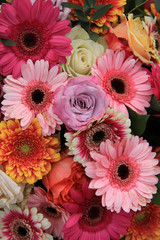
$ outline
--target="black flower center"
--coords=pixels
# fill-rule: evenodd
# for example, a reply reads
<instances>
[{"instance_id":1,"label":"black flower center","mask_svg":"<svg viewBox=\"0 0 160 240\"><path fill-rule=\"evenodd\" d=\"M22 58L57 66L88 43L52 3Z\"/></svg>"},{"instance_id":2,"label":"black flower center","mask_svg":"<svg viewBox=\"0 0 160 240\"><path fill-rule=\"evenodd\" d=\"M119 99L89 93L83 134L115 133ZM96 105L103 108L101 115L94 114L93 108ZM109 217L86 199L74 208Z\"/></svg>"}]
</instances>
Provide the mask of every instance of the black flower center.
<instances>
[{"instance_id":1,"label":"black flower center","mask_svg":"<svg viewBox=\"0 0 160 240\"><path fill-rule=\"evenodd\" d=\"M43 102L44 96L44 92L38 89L37 89L33 91L32 94L32 99L34 103L39 104L42 102Z\"/></svg>"},{"instance_id":2,"label":"black flower center","mask_svg":"<svg viewBox=\"0 0 160 240\"><path fill-rule=\"evenodd\" d=\"M124 83L121 79L115 78L111 81L111 86L113 90L119 94L123 94L125 91L125 87Z\"/></svg>"},{"instance_id":3,"label":"black flower center","mask_svg":"<svg viewBox=\"0 0 160 240\"><path fill-rule=\"evenodd\" d=\"M98 219L100 216L100 212L101 214L99 207L92 206L89 210L88 213L88 217L93 220Z\"/></svg>"},{"instance_id":4,"label":"black flower center","mask_svg":"<svg viewBox=\"0 0 160 240\"><path fill-rule=\"evenodd\" d=\"M89 201L84 204L83 209L83 215L81 221L85 222L85 224L92 226L96 226L98 224L103 221L103 220L106 215L106 208L102 207L101 203L101 199L96 197L94 198L93 196L93 198L89 200Z\"/></svg>"},{"instance_id":5,"label":"black flower center","mask_svg":"<svg viewBox=\"0 0 160 240\"><path fill-rule=\"evenodd\" d=\"M19 226L17 230L17 232L20 236L25 237L27 235L27 231L24 227L20 226Z\"/></svg>"},{"instance_id":6,"label":"black flower center","mask_svg":"<svg viewBox=\"0 0 160 240\"><path fill-rule=\"evenodd\" d=\"M42 212L44 216L48 218L48 217L52 218L56 218L61 217L61 212L59 211L55 208L50 205L51 204L48 205L44 204L46 205L42 205L41 208L42 209L41 214Z\"/></svg>"},{"instance_id":7,"label":"black flower center","mask_svg":"<svg viewBox=\"0 0 160 240\"><path fill-rule=\"evenodd\" d=\"M116 172L118 172L118 176L123 180L128 178L129 176L129 170L128 166L127 166L123 164L122 164L118 167L118 171Z\"/></svg>"},{"instance_id":8,"label":"black flower center","mask_svg":"<svg viewBox=\"0 0 160 240\"><path fill-rule=\"evenodd\" d=\"M32 32L28 32L30 33L25 33L23 36L23 43L26 48L35 48L33 47L37 46L38 40L38 38L36 34Z\"/></svg>"},{"instance_id":9,"label":"black flower center","mask_svg":"<svg viewBox=\"0 0 160 240\"><path fill-rule=\"evenodd\" d=\"M24 219L18 218L20 219L17 219L11 223L11 230L13 238L14 239L20 240L18 239L25 240L29 240L33 239L33 233L30 223Z\"/></svg>"},{"instance_id":10,"label":"black flower center","mask_svg":"<svg viewBox=\"0 0 160 240\"><path fill-rule=\"evenodd\" d=\"M47 211L52 214L55 215L57 214L57 210L55 208L51 207L47 207Z\"/></svg>"},{"instance_id":11,"label":"black flower center","mask_svg":"<svg viewBox=\"0 0 160 240\"><path fill-rule=\"evenodd\" d=\"M102 142L105 138L105 132L100 130L100 131L95 132L95 134L93 136L93 141L96 143Z\"/></svg>"}]
</instances>

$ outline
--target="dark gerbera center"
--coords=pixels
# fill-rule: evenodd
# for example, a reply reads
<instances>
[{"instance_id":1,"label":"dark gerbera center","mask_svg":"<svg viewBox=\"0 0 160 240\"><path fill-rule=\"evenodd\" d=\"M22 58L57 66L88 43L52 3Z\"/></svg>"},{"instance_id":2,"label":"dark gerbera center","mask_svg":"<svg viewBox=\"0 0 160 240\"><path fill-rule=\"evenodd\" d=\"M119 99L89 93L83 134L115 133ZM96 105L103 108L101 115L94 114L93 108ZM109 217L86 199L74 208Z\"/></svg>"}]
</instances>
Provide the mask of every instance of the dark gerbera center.
<instances>
[{"instance_id":1,"label":"dark gerbera center","mask_svg":"<svg viewBox=\"0 0 160 240\"><path fill-rule=\"evenodd\" d=\"M38 38L37 34L36 34L33 32L27 32L29 33L25 33L23 36L23 40L22 38L23 43L26 48L35 48L36 47L38 42Z\"/></svg>"},{"instance_id":2,"label":"dark gerbera center","mask_svg":"<svg viewBox=\"0 0 160 240\"><path fill-rule=\"evenodd\" d=\"M42 211L41 211L45 216L46 217L56 218L61 216L61 212L59 212L56 208L51 206L52 205L42 205L41 207Z\"/></svg>"},{"instance_id":3,"label":"dark gerbera center","mask_svg":"<svg viewBox=\"0 0 160 240\"><path fill-rule=\"evenodd\" d=\"M42 82L34 81L33 79L33 85L35 86L28 86L28 87L25 92L25 95L23 101L26 106L32 111L34 111L34 114L42 113L48 110L49 107L53 100L53 93L50 89L50 86L48 86Z\"/></svg>"},{"instance_id":4,"label":"dark gerbera center","mask_svg":"<svg viewBox=\"0 0 160 240\"><path fill-rule=\"evenodd\" d=\"M36 141L32 139L26 138L26 140L24 135L24 139L22 135L20 139L18 139L18 140L15 144L15 148L14 155L18 157L19 158L24 159L32 157L36 154L37 154L38 148L39 143Z\"/></svg>"},{"instance_id":5,"label":"dark gerbera center","mask_svg":"<svg viewBox=\"0 0 160 240\"><path fill-rule=\"evenodd\" d=\"M100 216L100 208L96 206L97 207L93 206L89 209L88 214L88 218L92 219L93 220L98 219Z\"/></svg>"},{"instance_id":6,"label":"dark gerbera center","mask_svg":"<svg viewBox=\"0 0 160 240\"><path fill-rule=\"evenodd\" d=\"M85 144L88 148L90 150L99 150L99 146L101 143L102 142L108 139L112 140L112 133L111 129L108 125L104 123L99 123L101 124L97 124L93 126L87 131L86 135Z\"/></svg>"},{"instance_id":7,"label":"dark gerbera center","mask_svg":"<svg viewBox=\"0 0 160 240\"><path fill-rule=\"evenodd\" d=\"M17 230L17 232L20 236L25 237L27 234L27 229L26 231L25 227L19 226Z\"/></svg>"},{"instance_id":8,"label":"dark gerbera center","mask_svg":"<svg viewBox=\"0 0 160 240\"><path fill-rule=\"evenodd\" d=\"M113 90L119 94L123 94L125 91L125 84L124 83L121 79L115 78L111 81L111 86Z\"/></svg>"},{"instance_id":9,"label":"dark gerbera center","mask_svg":"<svg viewBox=\"0 0 160 240\"><path fill-rule=\"evenodd\" d=\"M94 226L98 224L103 221L104 218L106 214L106 209L103 207L102 207L101 203L100 198L95 198L91 199L88 203L87 201L83 207L83 214L82 219L84 223L85 221L85 224L92 226Z\"/></svg>"},{"instance_id":10,"label":"dark gerbera center","mask_svg":"<svg viewBox=\"0 0 160 240\"><path fill-rule=\"evenodd\" d=\"M24 219L19 219L12 222L11 226L11 230L13 238L13 239L18 240L29 240L33 239L33 234L32 229L29 223Z\"/></svg>"},{"instance_id":11,"label":"dark gerbera center","mask_svg":"<svg viewBox=\"0 0 160 240\"><path fill-rule=\"evenodd\" d=\"M96 132L95 133L93 136L93 141L96 143L102 142L104 140L105 136L105 132L101 130Z\"/></svg>"},{"instance_id":12,"label":"dark gerbera center","mask_svg":"<svg viewBox=\"0 0 160 240\"><path fill-rule=\"evenodd\" d=\"M118 172L118 176L123 180L128 178L129 176L129 170L128 166L124 165L126 164L122 164L118 167L118 171L116 172Z\"/></svg>"},{"instance_id":13,"label":"dark gerbera center","mask_svg":"<svg viewBox=\"0 0 160 240\"><path fill-rule=\"evenodd\" d=\"M44 98L45 95L43 91L39 89L37 89L33 91L32 94L32 101L37 104L39 104L43 102Z\"/></svg>"},{"instance_id":14,"label":"dark gerbera center","mask_svg":"<svg viewBox=\"0 0 160 240\"><path fill-rule=\"evenodd\" d=\"M57 210L55 208L51 207L47 207L47 211L54 215L56 215L57 214Z\"/></svg>"},{"instance_id":15,"label":"dark gerbera center","mask_svg":"<svg viewBox=\"0 0 160 240\"><path fill-rule=\"evenodd\" d=\"M150 222L150 212L146 211L148 212L143 211L145 212L141 212L136 215L135 220L138 224L146 224Z\"/></svg>"}]
</instances>

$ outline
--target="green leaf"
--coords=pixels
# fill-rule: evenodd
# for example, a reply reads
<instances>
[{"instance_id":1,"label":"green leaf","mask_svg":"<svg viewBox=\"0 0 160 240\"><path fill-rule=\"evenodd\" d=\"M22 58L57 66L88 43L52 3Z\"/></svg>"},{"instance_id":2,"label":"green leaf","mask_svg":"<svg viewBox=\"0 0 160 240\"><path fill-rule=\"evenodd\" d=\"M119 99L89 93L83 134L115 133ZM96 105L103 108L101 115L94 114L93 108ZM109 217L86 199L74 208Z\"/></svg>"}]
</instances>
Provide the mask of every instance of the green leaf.
<instances>
[{"instance_id":1,"label":"green leaf","mask_svg":"<svg viewBox=\"0 0 160 240\"><path fill-rule=\"evenodd\" d=\"M1 43L2 41L3 45L10 46L15 46L16 44L17 43L13 41L8 39L1 39Z\"/></svg>"},{"instance_id":2,"label":"green leaf","mask_svg":"<svg viewBox=\"0 0 160 240\"><path fill-rule=\"evenodd\" d=\"M146 1L143 0L135 0L135 5L139 5L143 3L144 2Z\"/></svg>"},{"instance_id":3,"label":"green leaf","mask_svg":"<svg viewBox=\"0 0 160 240\"><path fill-rule=\"evenodd\" d=\"M131 121L131 126L132 134L140 136L143 134L146 128L147 120L148 122L149 115L140 115L136 113L136 112L129 108L127 108L129 113L129 117Z\"/></svg>"},{"instance_id":4,"label":"green leaf","mask_svg":"<svg viewBox=\"0 0 160 240\"><path fill-rule=\"evenodd\" d=\"M76 10L83 10L83 7L79 5L72 3L67 2L63 2L62 4L61 2L62 6L75 9Z\"/></svg>"},{"instance_id":5,"label":"green leaf","mask_svg":"<svg viewBox=\"0 0 160 240\"><path fill-rule=\"evenodd\" d=\"M157 186L157 193L153 195L152 201L151 202L159 206L160 206L160 174L157 176L159 180L156 186Z\"/></svg>"},{"instance_id":6,"label":"green leaf","mask_svg":"<svg viewBox=\"0 0 160 240\"><path fill-rule=\"evenodd\" d=\"M84 22L89 22L89 19L85 16L83 12L76 10L75 12L78 18L79 19Z\"/></svg>"},{"instance_id":7,"label":"green leaf","mask_svg":"<svg viewBox=\"0 0 160 240\"><path fill-rule=\"evenodd\" d=\"M160 14L160 1L158 0L154 0L156 9Z\"/></svg>"},{"instance_id":8,"label":"green leaf","mask_svg":"<svg viewBox=\"0 0 160 240\"><path fill-rule=\"evenodd\" d=\"M89 0L85 0L84 2L83 9L87 8L91 8L90 1Z\"/></svg>"},{"instance_id":9,"label":"green leaf","mask_svg":"<svg viewBox=\"0 0 160 240\"><path fill-rule=\"evenodd\" d=\"M112 6L112 4L107 4L109 5L105 5L105 7L103 7L98 10L91 16L91 20L94 21L98 19L104 15Z\"/></svg>"},{"instance_id":10,"label":"green leaf","mask_svg":"<svg viewBox=\"0 0 160 240\"><path fill-rule=\"evenodd\" d=\"M160 112L160 100L157 99L156 96L153 95L150 103L150 107L154 110L158 112Z\"/></svg>"},{"instance_id":11,"label":"green leaf","mask_svg":"<svg viewBox=\"0 0 160 240\"><path fill-rule=\"evenodd\" d=\"M94 6L94 10L98 10L103 8L107 5L104 4L100 4L102 5L98 5Z\"/></svg>"},{"instance_id":12,"label":"green leaf","mask_svg":"<svg viewBox=\"0 0 160 240\"><path fill-rule=\"evenodd\" d=\"M96 5L96 0L89 0L92 8L93 7Z\"/></svg>"},{"instance_id":13,"label":"green leaf","mask_svg":"<svg viewBox=\"0 0 160 240\"><path fill-rule=\"evenodd\" d=\"M90 31L88 31L88 33L91 39L92 40L96 42L98 40L99 36L97 33Z\"/></svg>"},{"instance_id":14,"label":"green leaf","mask_svg":"<svg viewBox=\"0 0 160 240\"><path fill-rule=\"evenodd\" d=\"M90 12L91 9L90 2L89 0L85 0L84 3L83 8L85 17L86 16L88 16Z\"/></svg>"},{"instance_id":15,"label":"green leaf","mask_svg":"<svg viewBox=\"0 0 160 240\"><path fill-rule=\"evenodd\" d=\"M108 26L104 24L101 28L105 29L109 29L109 27Z\"/></svg>"}]
</instances>

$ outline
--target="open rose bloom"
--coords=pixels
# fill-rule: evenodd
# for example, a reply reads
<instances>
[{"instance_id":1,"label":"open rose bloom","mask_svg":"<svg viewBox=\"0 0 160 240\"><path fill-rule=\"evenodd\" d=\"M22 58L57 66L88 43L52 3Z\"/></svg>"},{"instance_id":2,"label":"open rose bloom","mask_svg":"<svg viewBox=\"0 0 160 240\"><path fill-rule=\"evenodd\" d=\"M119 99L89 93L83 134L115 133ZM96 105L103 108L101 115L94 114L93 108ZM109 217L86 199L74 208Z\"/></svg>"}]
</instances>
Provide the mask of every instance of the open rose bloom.
<instances>
[{"instance_id":1,"label":"open rose bloom","mask_svg":"<svg viewBox=\"0 0 160 240\"><path fill-rule=\"evenodd\" d=\"M160 240L160 208L159 204L160 182L160 53L160 1L144 0L137 4L137 0L5 0L0 6L0 239L7 240Z\"/></svg>"}]
</instances>

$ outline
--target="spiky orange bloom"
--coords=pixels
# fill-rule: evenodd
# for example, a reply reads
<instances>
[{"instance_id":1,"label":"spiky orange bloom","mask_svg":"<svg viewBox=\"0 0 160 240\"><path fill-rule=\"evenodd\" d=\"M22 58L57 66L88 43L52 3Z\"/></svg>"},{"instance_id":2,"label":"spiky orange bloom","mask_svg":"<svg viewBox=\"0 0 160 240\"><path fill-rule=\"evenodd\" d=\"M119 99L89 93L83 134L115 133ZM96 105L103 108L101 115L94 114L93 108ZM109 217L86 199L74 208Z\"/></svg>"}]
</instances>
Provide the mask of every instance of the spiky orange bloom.
<instances>
[{"instance_id":1,"label":"spiky orange bloom","mask_svg":"<svg viewBox=\"0 0 160 240\"><path fill-rule=\"evenodd\" d=\"M50 171L51 167L50 162L55 162L60 160L60 155L58 152L60 149L60 144L57 135L53 135L52 137L43 137L41 127L37 119L35 118L27 129L23 131L18 120L14 120L4 121L0 122L0 164L3 164L5 170L7 175L16 182L20 182L32 184L36 182L39 178L40 179Z\"/></svg>"},{"instance_id":2,"label":"spiky orange bloom","mask_svg":"<svg viewBox=\"0 0 160 240\"><path fill-rule=\"evenodd\" d=\"M107 11L102 17L97 20L93 21L91 21L91 29L93 32L105 34L107 31L107 30L102 28L103 25L110 26L112 22L113 23L117 23L118 21L118 16L120 16L122 15L124 11L124 7L126 4L126 0L97 0L96 2L96 6L97 5L105 4L104 5L112 4L112 8ZM78 5L79 5L83 6L84 2L84 0L69 0L67 1ZM75 15L72 11L71 18L72 21L76 20ZM92 15L94 11L89 14Z\"/></svg>"},{"instance_id":3,"label":"spiky orange bloom","mask_svg":"<svg viewBox=\"0 0 160 240\"><path fill-rule=\"evenodd\" d=\"M160 207L152 203L150 204L149 204L140 211L134 213L130 226L128 229L128 233L125 239L128 240L159 240L160 238Z\"/></svg>"}]
</instances>

